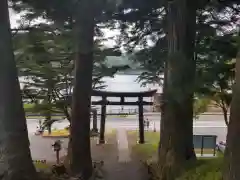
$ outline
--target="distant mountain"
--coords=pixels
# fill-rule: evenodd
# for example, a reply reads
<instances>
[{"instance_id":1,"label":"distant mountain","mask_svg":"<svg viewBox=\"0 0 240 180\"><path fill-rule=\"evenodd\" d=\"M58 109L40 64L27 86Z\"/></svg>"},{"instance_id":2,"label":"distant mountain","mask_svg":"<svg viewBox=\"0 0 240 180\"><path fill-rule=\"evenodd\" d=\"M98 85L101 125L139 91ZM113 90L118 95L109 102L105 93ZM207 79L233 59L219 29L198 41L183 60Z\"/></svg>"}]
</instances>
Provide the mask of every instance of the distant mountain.
<instances>
[{"instance_id":1,"label":"distant mountain","mask_svg":"<svg viewBox=\"0 0 240 180\"><path fill-rule=\"evenodd\" d=\"M118 74L135 75L140 75L144 70L140 65L139 63L135 62L134 61L130 56L107 56L105 61L107 66L110 67L119 67L120 69L120 70L116 73ZM121 67L122 69L121 71Z\"/></svg>"}]
</instances>

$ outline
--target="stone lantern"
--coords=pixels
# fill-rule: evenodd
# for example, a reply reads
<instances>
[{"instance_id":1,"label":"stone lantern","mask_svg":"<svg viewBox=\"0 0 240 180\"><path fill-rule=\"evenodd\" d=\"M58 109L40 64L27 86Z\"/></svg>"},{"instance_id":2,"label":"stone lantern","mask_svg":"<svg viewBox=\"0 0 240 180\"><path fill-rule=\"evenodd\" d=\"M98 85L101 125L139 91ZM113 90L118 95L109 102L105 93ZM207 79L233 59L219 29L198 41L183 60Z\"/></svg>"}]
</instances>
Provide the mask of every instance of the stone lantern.
<instances>
[{"instance_id":1,"label":"stone lantern","mask_svg":"<svg viewBox=\"0 0 240 180\"><path fill-rule=\"evenodd\" d=\"M61 141L60 140L56 140L54 143L53 145L52 143L52 146L55 153L56 151L56 161L58 165L59 163L59 152L60 152L62 148Z\"/></svg>"}]
</instances>

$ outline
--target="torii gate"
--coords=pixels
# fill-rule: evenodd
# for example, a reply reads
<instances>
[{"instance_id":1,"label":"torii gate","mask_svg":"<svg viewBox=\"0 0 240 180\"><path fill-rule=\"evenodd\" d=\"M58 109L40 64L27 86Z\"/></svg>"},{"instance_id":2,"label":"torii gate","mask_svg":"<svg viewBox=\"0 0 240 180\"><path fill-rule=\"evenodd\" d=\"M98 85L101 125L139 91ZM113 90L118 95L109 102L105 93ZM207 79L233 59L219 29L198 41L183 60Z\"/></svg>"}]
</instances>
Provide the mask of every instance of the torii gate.
<instances>
[{"instance_id":1,"label":"torii gate","mask_svg":"<svg viewBox=\"0 0 240 180\"><path fill-rule=\"evenodd\" d=\"M106 112L106 106L109 105L122 105L127 106L129 105L134 106L134 105L138 106L139 110L139 143L142 144L145 142L144 137L144 123L143 106L146 105L153 105L153 102L149 102L143 101L144 96L145 97L152 97L158 91L156 90L147 91L141 92L113 92L107 91L93 90L92 92L92 96L102 97L102 100L98 101L94 101L93 100L92 105L101 105L101 114L100 133L100 138L99 143L105 143L105 132ZM134 97L138 98L138 101L132 102L126 102L124 99L128 97ZM108 102L107 97L119 97L120 101L119 102L115 101L109 101Z\"/></svg>"}]
</instances>

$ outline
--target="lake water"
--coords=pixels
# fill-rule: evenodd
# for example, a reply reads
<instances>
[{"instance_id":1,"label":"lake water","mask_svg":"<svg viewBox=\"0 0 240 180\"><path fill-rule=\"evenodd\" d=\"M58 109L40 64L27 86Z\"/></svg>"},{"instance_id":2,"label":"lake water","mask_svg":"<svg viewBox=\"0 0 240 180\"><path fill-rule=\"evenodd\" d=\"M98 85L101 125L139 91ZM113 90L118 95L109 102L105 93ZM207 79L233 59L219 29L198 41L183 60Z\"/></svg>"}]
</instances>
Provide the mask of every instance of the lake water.
<instances>
[{"instance_id":1,"label":"lake water","mask_svg":"<svg viewBox=\"0 0 240 180\"><path fill-rule=\"evenodd\" d=\"M156 85L150 84L145 87L141 86L141 82L140 84L137 80L138 75L129 75L117 74L113 77L115 78L106 77L102 79L105 81L106 88L104 90L108 91L121 92L138 92L152 90L157 89L159 94L160 93L162 92L162 87ZM107 112L112 112L112 113L121 111L122 112L126 113L130 111L132 112L134 111L138 111L138 107L134 106L107 106ZM126 101L137 101L137 98L126 98ZM108 98L108 100L120 101L120 98ZM144 98L145 101L153 101L153 98ZM152 109L153 108L145 106L144 109L148 111ZM100 100L100 99L96 97L92 97L92 100Z\"/></svg>"}]
</instances>

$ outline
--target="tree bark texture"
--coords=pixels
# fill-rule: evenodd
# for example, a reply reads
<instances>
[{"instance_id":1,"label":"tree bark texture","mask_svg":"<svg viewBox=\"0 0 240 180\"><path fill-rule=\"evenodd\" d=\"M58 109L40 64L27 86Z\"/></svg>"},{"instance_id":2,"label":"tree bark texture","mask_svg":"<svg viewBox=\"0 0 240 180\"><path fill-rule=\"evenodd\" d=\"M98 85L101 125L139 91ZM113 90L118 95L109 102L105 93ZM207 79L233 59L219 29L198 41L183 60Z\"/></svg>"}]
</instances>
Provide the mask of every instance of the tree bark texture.
<instances>
[{"instance_id":1,"label":"tree bark texture","mask_svg":"<svg viewBox=\"0 0 240 180\"><path fill-rule=\"evenodd\" d=\"M67 171L71 173L70 164L71 164L72 154L72 145L71 138L69 138L68 147L67 151L67 155L64 160L63 162L65 167L66 167Z\"/></svg>"},{"instance_id":2,"label":"tree bark texture","mask_svg":"<svg viewBox=\"0 0 240 180\"><path fill-rule=\"evenodd\" d=\"M229 123L228 117L228 113L227 115L228 112L228 109L224 106L220 108L222 108L223 116L224 114L224 120L227 127Z\"/></svg>"},{"instance_id":3,"label":"tree bark texture","mask_svg":"<svg viewBox=\"0 0 240 180\"><path fill-rule=\"evenodd\" d=\"M82 175L86 180L90 177L92 173L92 161L91 157L90 136L90 115L91 103L92 81L93 59L93 51L94 23L95 25L94 18L93 0L79 0L76 6L77 7L76 16L76 24L75 29L77 45L77 58L75 62L75 75L73 95L72 104L72 116L70 129L71 133L70 137L72 144L72 151L70 165L73 175Z\"/></svg>"},{"instance_id":4,"label":"tree bark texture","mask_svg":"<svg viewBox=\"0 0 240 180\"><path fill-rule=\"evenodd\" d=\"M30 152L27 128L24 110L23 108L20 87L17 72L16 65L13 52L9 18L8 5L7 0L0 0L0 56L0 82L1 86L0 91L0 180L31 180L36 179L36 171L34 166L32 160Z\"/></svg>"},{"instance_id":5,"label":"tree bark texture","mask_svg":"<svg viewBox=\"0 0 240 180\"><path fill-rule=\"evenodd\" d=\"M240 48L236 59L236 83L233 88L233 96L230 109L230 117L228 127L228 132L227 137L225 154L224 159L224 163L223 180L239 180L240 178L240 153L239 155L240 149L240 143L239 139L240 135L240 105L239 107L240 101Z\"/></svg>"},{"instance_id":6,"label":"tree bark texture","mask_svg":"<svg viewBox=\"0 0 240 180\"><path fill-rule=\"evenodd\" d=\"M163 91L162 119L161 122L159 150L159 160L161 180L174 180L179 174L187 161L196 159L193 146L193 98L195 83L195 73L196 65L194 57L196 16L196 10L194 4L191 0L174 0L168 3L168 26L167 30L168 42L168 59L166 63L165 79Z\"/></svg>"},{"instance_id":7,"label":"tree bark texture","mask_svg":"<svg viewBox=\"0 0 240 180\"><path fill-rule=\"evenodd\" d=\"M48 89L46 102L48 109L47 108L45 117L47 122L51 122L52 123L48 123L47 129L49 134L53 133L52 132L52 124L54 124L50 121L52 121L52 101L51 103L52 99L51 99L53 88L51 86L51 82L48 82Z\"/></svg>"}]
</instances>

